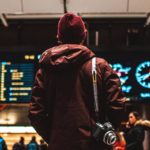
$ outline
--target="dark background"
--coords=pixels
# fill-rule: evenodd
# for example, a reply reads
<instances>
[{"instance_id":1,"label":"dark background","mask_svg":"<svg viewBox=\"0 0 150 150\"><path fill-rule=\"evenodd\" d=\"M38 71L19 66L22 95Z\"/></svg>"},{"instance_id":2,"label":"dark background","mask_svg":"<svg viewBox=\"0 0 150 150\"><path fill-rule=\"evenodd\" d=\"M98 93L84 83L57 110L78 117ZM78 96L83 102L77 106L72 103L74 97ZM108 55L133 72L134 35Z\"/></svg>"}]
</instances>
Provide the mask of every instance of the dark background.
<instances>
[{"instance_id":1,"label":"dark background","mask_svg":"<svg viewBox=\"0 0 150 150\"><path fill-rule=\"evenodd\" d=\"M127 18L121 19L110 18L104 19L106 18L98 19L89 19L87 18L83 20L86 22L87 29L88 27L89 35L88 46L95 46L95 31L99 32L99 40L98 38L99 43L96 47L100 50L104 49L105 50L126 50L126 48L132 48L134 47L140 50L142 49L140 48L148 48L149 50L150 44L150 26L145 26L146 19L144 18ZM0 46L29 46L45 48L48 47L55 45L57 42L56 36L58 19L52 19L46 20L9 20L9 25L8 27L4 27L0 21Z\"/></svg>"}]
</instances>

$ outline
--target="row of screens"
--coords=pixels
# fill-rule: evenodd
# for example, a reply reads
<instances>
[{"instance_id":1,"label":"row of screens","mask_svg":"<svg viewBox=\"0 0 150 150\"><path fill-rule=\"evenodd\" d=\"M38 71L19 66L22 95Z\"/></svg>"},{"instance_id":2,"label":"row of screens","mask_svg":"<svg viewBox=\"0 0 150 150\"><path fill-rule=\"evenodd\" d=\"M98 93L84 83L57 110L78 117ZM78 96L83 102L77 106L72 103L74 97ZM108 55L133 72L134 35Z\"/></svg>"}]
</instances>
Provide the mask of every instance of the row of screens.
<instances>
[{"instance_id":1,"label":"row of screens","mask_svg":"<svg viewBox=\"0 0 150 150\"><path fill-rule=\"evenodd\" d=\"M24 52L22 53L14 53L7 55L9 54L4 53L0 55L0 103L17 103L15 102L22 103L28 102L30 101L32 86L34 81L34 77L37 69L38 69L38 61L40 57L40 54L28 54ZM100 52L96 54L98 57L102 57L106 59L110 64L113 69L118 75L120 78L122 89L126 96L133 99L150 99L150 54L147 52L119 52Z\"/></svg>"}]
</instances>

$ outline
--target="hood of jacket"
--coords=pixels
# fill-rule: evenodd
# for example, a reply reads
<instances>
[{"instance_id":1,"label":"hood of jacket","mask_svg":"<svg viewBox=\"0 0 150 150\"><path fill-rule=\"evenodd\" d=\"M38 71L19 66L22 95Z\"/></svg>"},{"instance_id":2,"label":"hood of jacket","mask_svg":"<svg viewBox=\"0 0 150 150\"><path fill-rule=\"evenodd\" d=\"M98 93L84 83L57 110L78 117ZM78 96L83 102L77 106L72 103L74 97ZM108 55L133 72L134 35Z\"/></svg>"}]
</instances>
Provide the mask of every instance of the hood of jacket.
<instances>
[{"instance_id":1,"label":"hood of jacket","mask_svg":"<svg viewBox=\"0 0 150 150\"><path fill-rule=\"evenodd\" d=\"M70 68L78 66L84 63L96 55L90 50L86 47L81 45L73 44L64 44L62 45L56 46L49 49L44 52L41 57L39 62L41 67L50 70L63 70L67 68Z\"/></svg>"}]
</instances>

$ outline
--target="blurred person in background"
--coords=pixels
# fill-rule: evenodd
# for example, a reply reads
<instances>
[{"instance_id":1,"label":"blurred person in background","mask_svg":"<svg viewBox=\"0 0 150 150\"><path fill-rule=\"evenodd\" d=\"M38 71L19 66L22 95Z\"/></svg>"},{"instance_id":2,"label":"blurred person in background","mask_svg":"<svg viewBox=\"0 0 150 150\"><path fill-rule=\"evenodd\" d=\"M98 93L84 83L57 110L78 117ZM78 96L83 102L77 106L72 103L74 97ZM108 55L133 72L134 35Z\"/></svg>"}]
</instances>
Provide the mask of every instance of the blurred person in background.
<instances>
[{"instance_id":1,"label":"blurred person in background","mask_svg":"<svg viewBox=\"0 0 150 150\"><path fill-rule=\"evenodd\" d=\"M31 140L27 146L27 150L39 150L39 146L36 140L36 137L34 135Z\"/></svg>"},{"instance_id":2,"label":"blurred person in background","mask_svg":"<svg viewBox=\"0 0 150 150\"><path fill-rule=\"evenodd\" d=\"M42 138L40 141L40 145L39 146L40 150L47 150L48 149L47 145Z\"/></svg>"},{"instance_id":3,"label":"blurred person in background","mask_svg":"<svg viewBox=\"0 0 150 150\"><path fill-rule=\"evenodd\" d=\"M95 126L96 116L94 110L94 100L92 76L92 63L91 59L97 56L89 49L83 45L87 35L87 30L81 17L71 13L66 13L59 21L58 25L57 36L59 45L46 50L42 55L39 61L40 67L36 74L35 81L32 92L31 102L29 112L29 117L32 125L39 134L48 144L48 150L99 150L112 149L112 147L108 147L101 141L97 142L91 135L93 126ZM100 106L99 118L104 124L106 116L108 117L110 122L117 127L122 118L124 107L125 98L122 92L119 78L112 69L107 61L101 58L96 58L98 95L98 99Z\"/></svg>"},{"instance_id":4,"label":"blurred person in background","mask_svg":"<svg viewBox=\"0 0 150 150\"><path fill-rule=\"evenodd\" d=\"M0 150L7 150L7 146L5 141L3 137L0 135Z\"/></svg>"},{"instance_id":5,"label":"blurred person in background","mask_svg":"<svg viewBox=\"0 0 150 150\"><path fill-rule=\"evenodd\" d=\"M148 128L147 124L144 124L145 121L143 119L143 122L138 112L134 111L132 112L130 112L128 118L128 122L126 124L126 129L123 134L123 132L121 132L121 134L122 138L126 144L125 145L125 150L144 150L143 145L143 143L145 135L145 131L146 127ZM115 150L121 150L117 146ZM148 122L147 120L146 122ZM149 124L150 126L150 123Z\"/></svg>"},{"instance_id":6,"label":"blurred person in background","mask_svg":"<svg viewBox=\"0 0 150 150\"><path fill-rule=\"evenodd\" d=\"M20 137L20 138L19 142L15 143L13 146L13 150L25 150L26 148L25 144L24 143L24 137Z\"/></svg>"}]
</instances>

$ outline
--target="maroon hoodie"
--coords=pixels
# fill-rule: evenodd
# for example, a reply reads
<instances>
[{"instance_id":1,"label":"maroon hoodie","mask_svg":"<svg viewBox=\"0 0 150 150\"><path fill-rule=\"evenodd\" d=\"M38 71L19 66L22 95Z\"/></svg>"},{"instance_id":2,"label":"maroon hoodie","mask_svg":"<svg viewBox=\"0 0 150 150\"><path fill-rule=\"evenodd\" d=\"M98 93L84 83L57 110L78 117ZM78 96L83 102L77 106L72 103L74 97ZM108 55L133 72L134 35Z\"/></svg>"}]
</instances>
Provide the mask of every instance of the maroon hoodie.
<instances>
[{"instance_id":1,"label":"maroon hoodie","mask_svg":"<svg viewBox=\"0 0 150 150\"><path fill-rule=\"evenodd\" d=\"M58 46L54 47L47 50L43 53L39 62L40 63L40 67L36 74L34 86L33 86L31 102L29 113L29 117L33 126L36 130L43 138L47 142L49 146L49 150L104 150L104 144L97 144L95 140L90 136L92 127L95 123L94 102L91 67L91 58L95 56L95 54L85 46L72 44L65 44ZM98 89L98 95L100 107L100 110L99 114L101 122L104 122L106 117L115 125L120 122L121 114L123 111L124 101L124 97L121 90L119 78L113 71L107 62L103 59L97 58L96 63L97 67Z\"/></svg>"}]
</instances>

